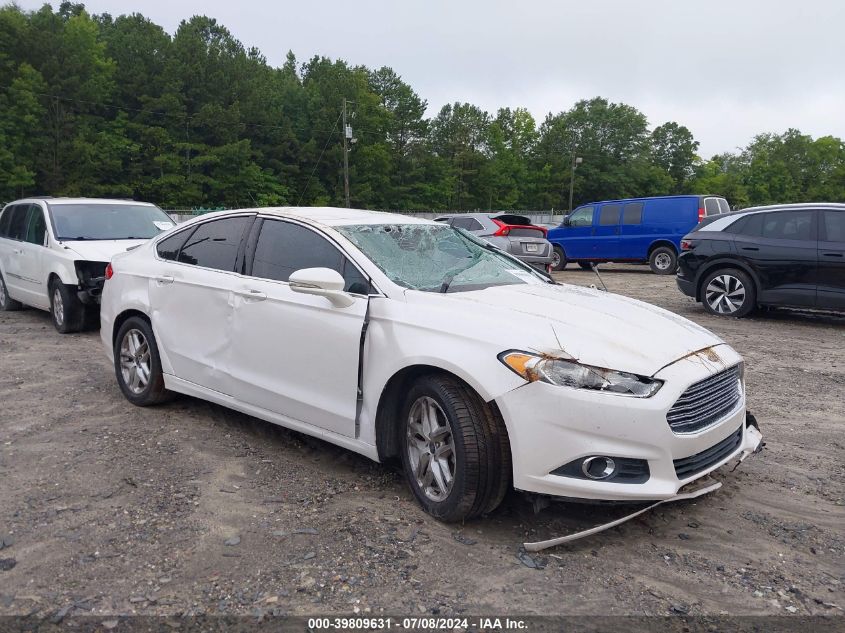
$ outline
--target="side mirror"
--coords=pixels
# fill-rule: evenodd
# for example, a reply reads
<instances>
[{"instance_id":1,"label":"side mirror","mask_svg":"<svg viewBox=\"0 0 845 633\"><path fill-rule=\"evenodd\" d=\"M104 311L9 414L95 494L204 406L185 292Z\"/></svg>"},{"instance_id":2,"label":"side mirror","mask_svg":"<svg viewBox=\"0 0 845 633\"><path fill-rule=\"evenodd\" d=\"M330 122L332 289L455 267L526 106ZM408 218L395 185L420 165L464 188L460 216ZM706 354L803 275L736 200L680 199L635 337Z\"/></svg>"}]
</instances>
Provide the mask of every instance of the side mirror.
<instances>
[{"instance_id":1,"label":"side mirror","mask_svg":"<svg viewBox=\"0 0 845 633\"><path fill-rule=\"evenodd\" d=\"M289 285L292 291L307 294L325 297L337 308L344 308L353 304L354 300L350 295L343 291L345 284L343 277L336 271L328 268L309 268L296 271L289 276Z\"/></svg>"},{"instance_id":2,"label":"side mirror","mask_svg":"<svg viewBox=\"0 0 845 633\"><path fill-rule=\"evenodd\" d=\"M565 216L562 221L562 225L565 226L571 226L571 220L570 216Z\"/></svg>"}]
</instances>

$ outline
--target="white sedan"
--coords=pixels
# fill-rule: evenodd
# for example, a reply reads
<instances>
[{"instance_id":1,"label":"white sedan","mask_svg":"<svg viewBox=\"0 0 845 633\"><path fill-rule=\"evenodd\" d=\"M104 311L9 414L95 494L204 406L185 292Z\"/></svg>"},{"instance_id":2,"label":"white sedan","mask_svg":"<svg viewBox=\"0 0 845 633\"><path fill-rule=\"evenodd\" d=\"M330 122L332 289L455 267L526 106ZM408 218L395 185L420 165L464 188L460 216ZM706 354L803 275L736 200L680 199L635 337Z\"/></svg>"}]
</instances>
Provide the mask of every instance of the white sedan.
<instances>
[{"instance_id":1,"label":"white sedan","mask_svg":"<svg viewBox=\"0 0 845 633\"><path fill-rule=\"evenodd\" d=\"M714 334L672 313L638 301L592 289L562 285L469 234L438 223L390 214L333 208L278 208L231 211L202 216L113 259L107 270L101 310L102 339L124 396L139 407L163 402L174 392L192 395L321 438L380 461L400 458L412 491L426 511L443 520L458 521L494 510L510 487L538 494L597 500L658 500L672 498L682 487L758 446L761 436L746 411L742 357Z\"/></svg>"}]
</instances>

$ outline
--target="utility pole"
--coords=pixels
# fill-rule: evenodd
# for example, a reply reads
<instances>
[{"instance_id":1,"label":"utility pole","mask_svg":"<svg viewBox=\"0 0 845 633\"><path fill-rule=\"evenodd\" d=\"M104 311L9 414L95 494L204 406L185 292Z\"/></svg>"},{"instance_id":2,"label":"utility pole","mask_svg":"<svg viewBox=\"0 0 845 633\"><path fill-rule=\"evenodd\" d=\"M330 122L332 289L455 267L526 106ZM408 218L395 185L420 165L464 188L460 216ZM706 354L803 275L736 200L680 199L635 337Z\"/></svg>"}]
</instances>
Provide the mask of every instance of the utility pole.
<instances>
[{"instance_id":1,"label":"utility pole","mask_svg":"<svg viewBox=\"0 0 845 633\"><path fill-rule=\"evenodd\" d=\"M584 160L580 157L576 157L575 151L575 147L573 145L572 153L571 176L570 180L568 213L571 213L573 209L573 202L574 180L575 172L577 165L581 164Z\"/></svg>"},{"instance_id":2,"label":"utility pole","mask_svg":"<svg viewBox=\"0 0 845 633\"><path fill-rule=\"evenodd\" d=\"M347 101L345 97L343 100L343 112L342 117L343 131L343 145L344 167L344 185L345 205L348 209L350 206L349 175L348 152L348 139L351 139L351 129L347 124Z\"/></svg>"}]
</instances>

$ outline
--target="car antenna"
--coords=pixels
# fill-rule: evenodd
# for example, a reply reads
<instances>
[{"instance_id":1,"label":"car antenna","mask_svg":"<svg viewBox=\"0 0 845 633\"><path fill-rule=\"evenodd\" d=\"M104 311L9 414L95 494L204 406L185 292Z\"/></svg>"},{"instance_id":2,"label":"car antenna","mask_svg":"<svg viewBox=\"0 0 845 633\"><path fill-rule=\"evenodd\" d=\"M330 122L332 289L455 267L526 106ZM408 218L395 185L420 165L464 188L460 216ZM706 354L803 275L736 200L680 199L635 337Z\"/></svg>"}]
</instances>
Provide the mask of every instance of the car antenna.
<instances>
[{"instance_id":1,"label":"car antenna","mask_svg":"<svg viewBox=\"0 0 845 633\"><path fill-rule=\"evenodd\" d=\"M600 282L604 291L607 292L608 290L599 273L599 264L596 262L591 263L591 267L593 271L594 271ZM593 285L594 289L597 286Z\"/></svg>"}]
</instances>

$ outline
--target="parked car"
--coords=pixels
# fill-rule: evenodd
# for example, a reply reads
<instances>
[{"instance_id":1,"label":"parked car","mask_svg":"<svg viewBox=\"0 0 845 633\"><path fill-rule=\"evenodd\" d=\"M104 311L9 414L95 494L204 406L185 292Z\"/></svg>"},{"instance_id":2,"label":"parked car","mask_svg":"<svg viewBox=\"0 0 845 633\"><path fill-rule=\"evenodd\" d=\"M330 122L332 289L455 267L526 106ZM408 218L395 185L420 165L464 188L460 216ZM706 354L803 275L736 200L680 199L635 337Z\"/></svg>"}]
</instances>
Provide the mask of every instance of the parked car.
<instances>
[{"instance_id":1,"label":"parked car","mask_svg":"<svg viewBox=\"0 0 845 633\"><path fill-rule=\"evenodd\" d=\"M548 273L552 260L552 248L546 237L548 229L541 226L533 225L529 217L508 213L465 213L439 216L436 220L467 231L527 263Z\"/></svg>"},{"instance_id":2,"label":"parked car","mask_svg":"<svg viewBox=\"0 0 845 633\"><path fill-rule=\"evenodd\" d=\"M87 323L95 322L107 263L114 254L136 246L174 225L169 216L153 204L132 201L82 198L31 198L15 201L5 206L0 215L0 309L7 311L19 309L26 305L50 311L54 325L60 333L78 332Z\"/></svg>"},{"instance_id":3,"label":"parked car","mask_svg":"<svg viewBox=\"0 0 845 633\"><path fill-rule=\"evenodd\" d=\"M133 250L115 256L107 269L102 302L102 341L124 396L138 407L162 403L174 392L189 394L326 440L379 461L400 459L410 487L424 509L442 520L459 521L496 509L510 485L527 492L588 499L639 500L672 498L680 488L757 446L761 436L746 413L743 362L738 353L712 333L676 315L644 303L592 289L563 285L480 239L441 223L397 215L345 209L287 209L225 211L193 219Z\"/></svg>"},{"instance_id":4,"label":"parked car","mask_svg":"<svg viewBox=\"0 0 845 633\"><path fill-rule=\"evenodd\" d=\"M677 282L682 292L700 302L709 313L721 316L744 317L760 305L802 307L845 311L845 204L814 203L769 206L746 209L704 222L682 239Z\"/></svg>"},{"instance_id":5,"label":"parked car","mask_svg":"<svg viewBox=\"0 0 845 633\"><path fill-rule=\"evenodd\" d=\"M577 262L583 269L589 269L594 262L613 262L648 263L654 273L664 275L673 274L676 269L681 238L705 217L730 211L729 205L723 197L705 195L688 195L603 201L580 206L564 218L561 226L548 232L548 238L554 247L552 270L563 270L568 262Z\"/></svg>"}]
</instances>

